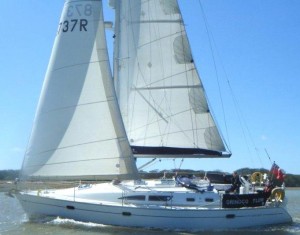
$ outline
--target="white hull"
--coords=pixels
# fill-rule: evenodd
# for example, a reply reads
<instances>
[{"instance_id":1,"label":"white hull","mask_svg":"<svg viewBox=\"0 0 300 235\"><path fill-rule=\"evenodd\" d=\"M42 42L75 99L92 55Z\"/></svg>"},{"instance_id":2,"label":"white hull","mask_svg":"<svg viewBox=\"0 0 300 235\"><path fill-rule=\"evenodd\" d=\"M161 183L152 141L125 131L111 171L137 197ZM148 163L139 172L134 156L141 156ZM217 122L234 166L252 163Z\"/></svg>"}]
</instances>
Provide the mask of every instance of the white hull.
<instances>
[{"instance_id":1,"label":"white hull","mask_svg":"<svg viewBox=\"0 0 300 235\"><path fill-rule=\"evenodd\" d=\"M49 195L40 194L20 193L17 196L27 214L31 217L37 217L50 216L73 219L78 221L98 223L102 224L120 226L183 230L213 230L232 229L289 223L293 220L284 207L278 206L266 206L250 208L234 208L226 209L218 207L205 207L164 205L128 204L120 202L110 202L91 199L80 199L76 198L76 201L71 199L55 198Z\"/></svg>"}]
</instances>

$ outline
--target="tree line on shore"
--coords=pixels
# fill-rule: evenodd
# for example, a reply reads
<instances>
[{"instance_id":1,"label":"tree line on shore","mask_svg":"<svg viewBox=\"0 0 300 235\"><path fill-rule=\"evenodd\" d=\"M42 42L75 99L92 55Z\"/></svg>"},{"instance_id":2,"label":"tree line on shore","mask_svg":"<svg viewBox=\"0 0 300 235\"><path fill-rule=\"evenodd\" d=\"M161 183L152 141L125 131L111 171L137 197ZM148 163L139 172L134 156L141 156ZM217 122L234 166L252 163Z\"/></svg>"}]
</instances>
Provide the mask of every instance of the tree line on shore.
<instances>
[{"instance_id":1,"label":"tree line on shore","mask_svg":"<svg viewBox=\"0 0 300 235\"><path fill-rule=\"evenodd\" d=\"M206 172L201 170L197 171L185 169L177 170L179 169L175 169L173 170L164 170L160 171L156 170L148 172L141 172L142 179L143 178L159 178L164 177L169 178L173 177L176 173L182 175L194 175L198 177L205 177L206 174L211 172ZM20 170L0 170L0 180L5 181L12 181L19 177ZM285 183L286 187L300 187L300 175L289 174L285 174ZM262 168L258 169L243 168L241 169L235 170L241 175L250 175L254 173L254 172L269 173L269 170L267 170ZM212 172L214 173L215 174L229 174L218 170Z\"/></svg>"},{"instance_id":2,"label":"tree line on shore","mask_svg":"<svg viewBox=\"0 0 300 235\"><path fill-rule=\"evenodd\" d=\"M19 172L21 171L17 170L0 170L0 180L5 181L10 181L14 180L19 177Z\"/></svg>"}]
</instances>

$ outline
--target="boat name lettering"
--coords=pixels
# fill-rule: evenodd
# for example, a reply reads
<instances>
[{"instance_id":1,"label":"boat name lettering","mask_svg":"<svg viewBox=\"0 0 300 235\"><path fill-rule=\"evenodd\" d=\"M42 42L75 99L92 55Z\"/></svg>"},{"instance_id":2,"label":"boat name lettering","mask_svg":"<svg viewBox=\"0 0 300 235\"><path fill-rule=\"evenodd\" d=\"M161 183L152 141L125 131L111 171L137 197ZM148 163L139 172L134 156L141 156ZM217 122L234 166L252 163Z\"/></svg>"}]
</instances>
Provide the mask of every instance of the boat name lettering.
<instances>
[{"instance_id":1,"label":"boat name lettering","mask_svg":"<svg viewBox=\"0 0 300 235\"><path fill-rule=\"evenodd\" d=\"M264 202L264 198L263 197L261 198L253 198L253 203L263 203Z\"/></svg>"},{"instance_id":2,"label":"boat name lettering","mask_svg":"<svg viewBox=\"0 0 300 235\"><path fill-rule=\"evenodd\" d=\"M74 4L76 5L72 5L68 6L67 15L67 17L74 17L72 16L76 15L83 16L81 15L87 16L91 16L93 12L92 9L92 5L90 4L82 5L84 4Z\"/></svg>"},{"instance_id":3,"label":"boat name lettering","mask_svg":"<svg viewBox=\"0 0 300 235\"><path fill-rule=\"evenodd\" d=\"M243 200L236 199L238 200L226 200L226 204L229 205L235 205L244 204L248 204L249 203L248 199L241 199Z\"/></svg>"},{"instance_id":4,"label":"boat name lettering","mask_svg":"<svg viewBox=\"0 0 300 235\"><path fill-rule=\"evenodd\" d=\"M56 34L60 34L61 32L65 33L68 32L72 32L77 29L79 29L79 31L87 31L88 20L86 19L72 19L70 20L66 20L62 22L59 23L58 33Z\"/></svg>"}]
</instances>

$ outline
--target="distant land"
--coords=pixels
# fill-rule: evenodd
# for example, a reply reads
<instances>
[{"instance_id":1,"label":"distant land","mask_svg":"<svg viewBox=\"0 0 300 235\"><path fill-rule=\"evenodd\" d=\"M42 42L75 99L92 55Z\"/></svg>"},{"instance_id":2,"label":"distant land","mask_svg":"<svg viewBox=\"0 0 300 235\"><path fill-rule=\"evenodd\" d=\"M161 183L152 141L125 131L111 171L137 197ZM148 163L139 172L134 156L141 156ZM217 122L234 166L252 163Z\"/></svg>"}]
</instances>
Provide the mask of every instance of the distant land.
<instances>
[{"instance_id":1,"label":"distant land","mask_svg":"<svg viewBox=\"0 0 300 235\"><path fill-rule=\"evenodd\" d=\"M19 177L19 174L20 170L0 170L0 180L5 181L10 181L14 180Z\"/></svg>"},{"instance_id":2,"label":"distant land","mask_svg":"<svg viewBox=\"0 0 300 235\"><path fill-rule=\"evenodd\" d=\"M210 171L206 172L202 170L195 171L195 170L182 169L178 170L179 169L175 169L171 170L155 170L148 172L141 172L141 177L144 178L148 179L153 178L160 178L164 176L168 178L170 178L174 176L176 172L180 175L194 175L199 177L203 177L207 174L216 175L228 174L228 173L217 170L218 171ZM13 183L11 182L15 180L15 179L19 177L19 170L0 170L0 181L3 181L1 185L0 183L0 189L3 184L5 182ZM285 179L285 183L286 187L300 187L300 175L288 174L286 174ZM254 172L269 173L269 171L265 169L261 168L257 169L244 168L236 170L240 175L250 175L254 173Z\"/></svg>"}]
</instances>

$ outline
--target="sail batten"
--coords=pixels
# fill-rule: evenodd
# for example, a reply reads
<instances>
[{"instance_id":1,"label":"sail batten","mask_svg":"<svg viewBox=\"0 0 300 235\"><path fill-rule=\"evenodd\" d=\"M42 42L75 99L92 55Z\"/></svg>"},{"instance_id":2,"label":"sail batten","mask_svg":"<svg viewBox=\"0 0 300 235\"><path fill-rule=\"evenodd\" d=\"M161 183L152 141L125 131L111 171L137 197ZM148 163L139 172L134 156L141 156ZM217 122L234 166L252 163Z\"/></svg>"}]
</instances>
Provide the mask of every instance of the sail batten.
<instances>
[{"instance_id":1,"label":"sail batten","mask_svg":"<svg viewBox=\"0 0 300 235\"><path fill-rule=\"evenodd\" d=\"M179 89L184 88L182 89L189 88L198 88L202 86L200 85L184 85L180 86L159 86L153 87L155 86L147 87L133 87L132 90L152 90L167 89Z\"/></svg>"},{"instance_id":2,"label":"sail batten","mask_svg":"<svg viewBox=\"0 0 300 235\"><path fill-rule=\"evenodd\" d=\"M58 67L54 69L53 69L52 73L53 72L64 69L69 68L77 67L82 66L84 66L95 63L105 62L107 60L101 60L103 61L98 60L96 61L92 61L85 63L76 64L70 65L66 65L63 67Z\"/></svg>"},{"instance_id":3,"label":"sail batten","mask_svg":"<svg viewBox=\"0 0 300 235\"><path fill-rule=\"evenodd\" d=\"M169 23L167 24L172 23L183 23L183 21L181 20L161 20L157 19L159 20L152 20L144 21L146 20L142 21L134 21L130 23L134 23L137 24L150 23Z\"/></svg>"},{"instance_id":4,"label":"sail batten","mask_svg":"<svg viewBox=\"0 0 300 235\"><path fill-rule=\"evenodd\" d=\"M29 154L33 157L36 156L40 156L38 155L43 154L55 151L60 150L71 148L87 145L98 143L104 142L106 141L110 141L113 139L109 139L105 140L106 139L102 140L104 139L100 140L97 140L85 143L83 143L67 146L63 146L53 149L48 149L47 151L47 149L42 152L32 153L33 152L29 152L25 154ZM80 160L82 161L86 161L88 159L82 159L84 160ZM105 159L104 157L103 159Z\"/></svg>"}]
</instances>

